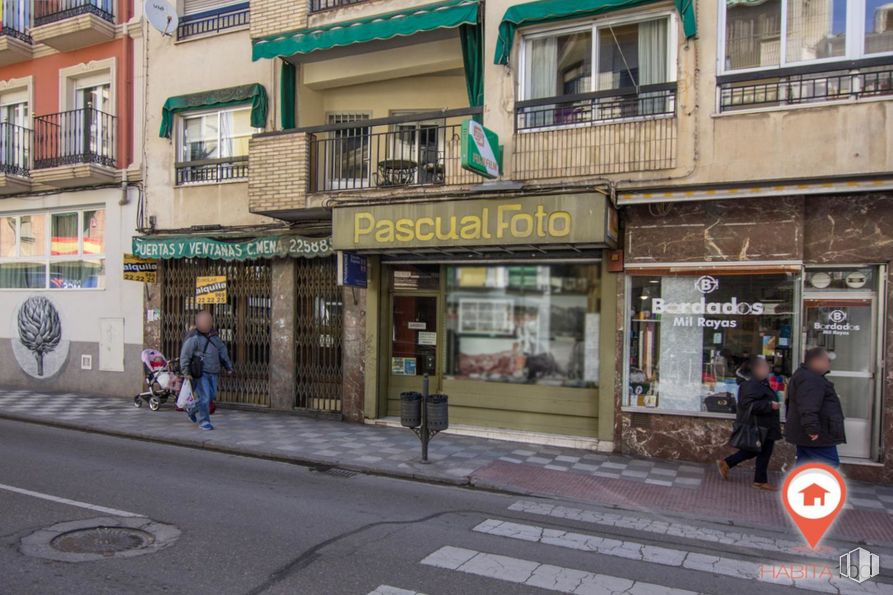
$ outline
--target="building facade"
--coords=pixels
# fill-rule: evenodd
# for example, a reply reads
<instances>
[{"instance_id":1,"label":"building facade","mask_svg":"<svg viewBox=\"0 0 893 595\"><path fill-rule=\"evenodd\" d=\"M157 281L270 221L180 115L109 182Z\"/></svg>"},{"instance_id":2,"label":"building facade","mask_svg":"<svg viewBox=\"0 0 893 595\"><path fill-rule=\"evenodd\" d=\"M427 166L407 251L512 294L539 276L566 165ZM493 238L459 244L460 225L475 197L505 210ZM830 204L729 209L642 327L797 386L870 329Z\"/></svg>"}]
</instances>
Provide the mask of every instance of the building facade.
<instances>
[{"instance_id":1,"label":"building facade","mask_svg":"<svg viewBox=\"0 0 893 595\"><path fill-rule=\"evenodd\" d=\"M122 279L122 253L128 251L136 221L139 198L140 161L133 148L140 142L133 118L135 107L134 80L141 75L134 59L137 48L128 25L134 10L130 0L99 2L33 2L24 0L4 3L0 39L0 307L6 318L0 329L0 377L4 386L53 391L82 391L96 394L133 395L141 385L142 288Z\"/></svg>"}]
</instances>

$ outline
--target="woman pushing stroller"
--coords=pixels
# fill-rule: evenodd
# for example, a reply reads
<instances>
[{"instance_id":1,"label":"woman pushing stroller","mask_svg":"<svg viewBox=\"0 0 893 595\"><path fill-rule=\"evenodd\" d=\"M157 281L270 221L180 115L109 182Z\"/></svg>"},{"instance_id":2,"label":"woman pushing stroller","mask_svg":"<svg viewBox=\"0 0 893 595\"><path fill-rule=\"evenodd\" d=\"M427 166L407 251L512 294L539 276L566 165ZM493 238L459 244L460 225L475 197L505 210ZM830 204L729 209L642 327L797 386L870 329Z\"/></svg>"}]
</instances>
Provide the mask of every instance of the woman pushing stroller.
<instances>
[{"instance_id":1,"label":"woman pushing stroller","mask_svg":"<svg viewBox=\"0 0 893 595\"><path fill-rule=\"evenodd\" d=\"M203 430L212 430L209 411L210 403L216 397L221 366L231 375L233 366L226 347L213 325L213 317L209 311L201 311L195 315L195 328L189 332L182 345L179 361L181 368L191 382L198 398L195 406L186 410L189 419Z\"/></svg>"}]
</instances>

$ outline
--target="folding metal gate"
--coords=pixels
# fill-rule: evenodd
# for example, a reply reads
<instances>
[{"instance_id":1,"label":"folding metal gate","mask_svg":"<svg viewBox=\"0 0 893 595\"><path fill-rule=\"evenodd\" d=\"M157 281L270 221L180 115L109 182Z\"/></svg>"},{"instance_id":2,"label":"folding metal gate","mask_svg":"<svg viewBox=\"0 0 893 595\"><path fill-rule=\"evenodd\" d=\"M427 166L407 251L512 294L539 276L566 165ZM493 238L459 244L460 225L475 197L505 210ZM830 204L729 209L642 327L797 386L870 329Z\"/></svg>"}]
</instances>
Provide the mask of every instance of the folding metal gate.
<instances>
[{"instance_id":1,"label":"folding metal gate","mask_svg":"<svg viewBox=\"0 0 893 595\"><path fill-rule=\"evenodd\" d=\"M221 375L218 399L225 402L265 406L270 406L269 366L271 338L271 291L272 269L270 261L238 262L227 262L198 259L184 260L165 260L160 268L161 294L161 347L167 357L178 357L182 340L192 324L195 312L207 307L213 314L221 338L227 345L235 368L233 376ZM195 304L195 280L197 276L216 276L227 276L228 303L201 307Z\"/></svg>"},{"instance_id":2,"label":"folding metal gate","mask_svg":"<svg viewBox=\"0 0 893 595\"><path fill-rule=\"evenodd\" d=\"M341 412L343 311L342 288L337 285L337 267L335 257L296 260L296 289L295 344L296 350L295 406L300 409L329 412Z\"/></svg>"}]
</instances>

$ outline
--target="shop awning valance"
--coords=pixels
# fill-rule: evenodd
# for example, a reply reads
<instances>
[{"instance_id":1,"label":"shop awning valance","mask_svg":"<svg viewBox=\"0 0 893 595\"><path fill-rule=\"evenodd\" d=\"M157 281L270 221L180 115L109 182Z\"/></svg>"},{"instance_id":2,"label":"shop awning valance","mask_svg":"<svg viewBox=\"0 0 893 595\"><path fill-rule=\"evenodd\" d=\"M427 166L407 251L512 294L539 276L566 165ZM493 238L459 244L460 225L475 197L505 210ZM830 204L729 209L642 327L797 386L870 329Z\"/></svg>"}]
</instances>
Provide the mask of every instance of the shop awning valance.
<instances>
[{"instance_id":1,"label":"shop awning valance","mask_svg":"<svg viewBox=\"0 0 893 595\"><path fill-rule=\"evenodd\" d=\"M309 238L299 235L285 233L227 240L192 235L135 237L132 242L133 255L142 258L168 260L175 259L198 258L229 261L246 261L279 257L311 258L328 256L333 254L331 238Z\"/></svg>"},{"instance_id":2,"label":"shop awning valance","mask_svg":"<svg viewBox=\"0 0 893 595\"><path fill-rule=\"evenodd\" d=\"M171 97L166 100L162 109L162 121L159 134L161 138L170 138L173 130L173 114L184 111L218 108L251 103L251 125L256 128L265 128L268 108L268 101L266 91L262 84L256 83L228 88Z\"/></svg>"},{"instance_id":3,"label":"shop awning valance","mask_svg":"<svg viewBox=\"0 0 893 595\"><path fill-rule=\"evenodd\" d=\"M475 25L478 20L478 0L446 0L440 2L397 11L324 25L260 39L253 42L253 61L265 58L285 57L378 40L385 40L400 36L407 36L436 29L457 28L463 25Z\"/></svg>"},{"instance_id":4,"label":"shop awning valance","mask_svg":"<svg viewBox=\"0 0 893 595\"><path fill-rule=\"evenodd\" d=\"M549 23L551 22L597 15L609 12L653 3L658 0L539 0L537 1L512 6L506 10L500 23L494 60L495 64L508 64L516 31L519 27ZM697 33L694 0L675 0L675 4L682 20L685 37L694 37Z\"/></svg>"}]
</instances>

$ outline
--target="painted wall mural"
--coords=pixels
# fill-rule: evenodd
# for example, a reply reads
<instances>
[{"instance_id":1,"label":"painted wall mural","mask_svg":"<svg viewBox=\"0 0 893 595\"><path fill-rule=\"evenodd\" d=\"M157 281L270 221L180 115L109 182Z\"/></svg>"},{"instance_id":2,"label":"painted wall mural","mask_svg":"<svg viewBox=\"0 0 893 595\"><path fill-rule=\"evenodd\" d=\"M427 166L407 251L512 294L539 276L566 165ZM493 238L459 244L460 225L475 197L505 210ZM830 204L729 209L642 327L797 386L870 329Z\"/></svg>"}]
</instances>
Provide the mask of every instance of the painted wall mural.
<instances>
[{"instance_id":1,"label":"painted wall mural","mask_svg":"<svg viewBox=\"0 0 893 595\"><path fill-rule=\"evenodd\" d=\"M23 302L13 320L13 349L16 359L23 371L35 378L47 378L57 374L64 364L68 353L69 341L63 338L63 327L58 310L48 298L41 296L32 296Z\"/></svg>"}]
</instances>

